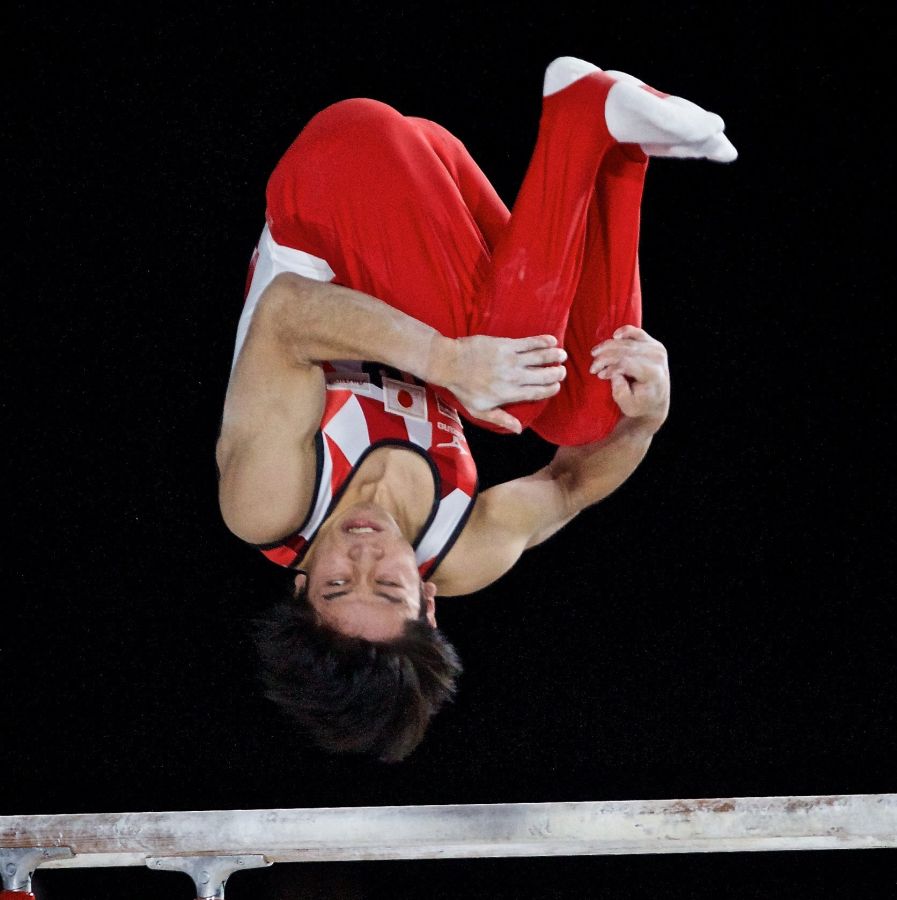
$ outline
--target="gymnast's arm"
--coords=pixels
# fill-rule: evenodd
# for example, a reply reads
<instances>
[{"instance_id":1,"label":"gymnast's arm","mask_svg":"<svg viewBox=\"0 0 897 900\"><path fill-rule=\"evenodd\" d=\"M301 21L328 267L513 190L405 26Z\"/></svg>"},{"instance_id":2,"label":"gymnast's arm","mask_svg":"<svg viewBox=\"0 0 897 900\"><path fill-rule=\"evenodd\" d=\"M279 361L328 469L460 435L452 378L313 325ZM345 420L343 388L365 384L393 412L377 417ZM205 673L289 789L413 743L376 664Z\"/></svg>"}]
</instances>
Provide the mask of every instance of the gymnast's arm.
<instances>
[{"instance_id":1,"label":"gymnast's arm","mask_svg":"<svg viewBox=\"0 0 897 900\"><path fill-rule=\"evenodd\" d=\"M593 374L611 381L613 395L623 414L610 435L590 444L558 448L550 464L531 475L500 484L480 494L467 527L433 578L441 595L469 594L492 583L514 565L523 552L552 536L585 509L597 503L621 486L644 459L653 437L667 417L669 406L669 374L665 347L641 329L626 325L616 333L619 337L600 345L592 366Z\"/></svg>"},{"instance_id":2,"label":"gymnast's arm","mask_svg":"<svg viewBox=\"0 0 897 900\"><path fill-rule=\"evenodd\" d=\"M333 359L374 360L448 388L479 417L518 431L520 423L497 406L520 399L537 399L555 394L563 377L562 352L551 335L513 340L480 336L452 340L375 298L350 289L290 273L280 273L261 295L228 385L216 455L219 472L219 502L225 523L236 535L254 544L278 540L299 526L311 501L315 468L314 440L323 412L325 385L321 361Z\"/></svg>"}]
</instances>

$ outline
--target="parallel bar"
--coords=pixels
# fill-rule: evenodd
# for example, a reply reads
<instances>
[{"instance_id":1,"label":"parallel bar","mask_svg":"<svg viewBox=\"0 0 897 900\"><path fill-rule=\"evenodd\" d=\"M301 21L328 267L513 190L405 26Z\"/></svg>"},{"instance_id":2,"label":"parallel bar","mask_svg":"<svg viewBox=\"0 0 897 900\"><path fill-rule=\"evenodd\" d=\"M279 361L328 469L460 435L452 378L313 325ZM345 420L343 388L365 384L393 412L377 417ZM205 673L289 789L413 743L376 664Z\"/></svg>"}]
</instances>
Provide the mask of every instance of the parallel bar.
<instances>
[{"instance_id":1,"label":"parallel bar","mask_svg":"<svg viewBox=\"0 0 897 900\"><path fill-rule=\"evenodd\" d=\"M273 862L666 853L897 848L897 794L626 801L202 811L18 816L0 817L0 847L68 846L75 854L74 858L48 861L44 868L144 865L148 857L258 854Z\"/></svg>"}]
</instances>

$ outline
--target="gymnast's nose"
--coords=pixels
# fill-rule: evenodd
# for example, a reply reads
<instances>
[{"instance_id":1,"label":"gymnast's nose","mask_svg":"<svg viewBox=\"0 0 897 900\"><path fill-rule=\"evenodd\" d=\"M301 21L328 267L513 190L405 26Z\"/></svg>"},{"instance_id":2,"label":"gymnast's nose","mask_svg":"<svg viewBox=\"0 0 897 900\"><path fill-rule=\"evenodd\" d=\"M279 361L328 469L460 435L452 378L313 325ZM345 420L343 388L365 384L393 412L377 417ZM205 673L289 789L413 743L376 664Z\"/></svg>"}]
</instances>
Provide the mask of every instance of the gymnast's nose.
<instances>
[{"instance_id":1,"label":"gymnast's nose","mask_svg":"<svg viewBox=\"0 0 897 900\"><path fill-rule=\"evenodd\" d=\"M366 558L370 558L376 560L382 559L385 553L384 548L378 543L367 540L362 540L358 541L353 541L348 550L349 559L356 563Z\"/></svg>"}]
</instances>

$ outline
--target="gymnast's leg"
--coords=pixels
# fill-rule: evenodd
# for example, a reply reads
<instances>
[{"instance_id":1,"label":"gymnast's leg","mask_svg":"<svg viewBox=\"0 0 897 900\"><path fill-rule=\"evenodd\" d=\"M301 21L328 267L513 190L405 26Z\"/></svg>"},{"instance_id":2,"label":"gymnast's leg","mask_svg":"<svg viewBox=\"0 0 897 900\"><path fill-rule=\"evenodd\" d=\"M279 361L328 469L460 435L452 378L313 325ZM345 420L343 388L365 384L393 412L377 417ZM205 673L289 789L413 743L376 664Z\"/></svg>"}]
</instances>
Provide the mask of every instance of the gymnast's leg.
<instances>
[{"instance_id":1,"label":"gymnast's leg","mask_svg":"<svg viewBox=\"0 0 897 900\"><path fill-rule=\"evenodd\" d=\"M579 60L564 57L548 66L539 133L531 162L511 215L460 142L434 123L405 116L377 101L357 98L332 105L313 118L280 161L268 184L268 221L274 241L326 259L338 283L372 294L453 338L475 333L506 337L523 337L551 332L563 343L586 263L587 222L595 223L595 187L605 156L613 157L609 170L620 163L621 140L638 158L640 138L652 154L724 157L729 151L719 118L683 100L658 95L623 73L608 74ZM508 407L525 425L539 419L549 400ZM578 337L590 321L579 309L575 317ZM615 301L621 315L633 298ZM626 275L626 261L615 268ZM617 240L604 238L605 249Z\"/></svg>"},{"instance_id":2,"label":"gymnast's leg","mask_svg":"<svg viewBox=\"0 0 897 900\"><path fill-rule=\"evenodd\" d=\"M509 405L506 410L554 443L582 443L603 437L614 425L620 413L610 394L610 385L590 375L591 347L612 335L617 326L642 322L637 263L639 209L648 155L705 157L725 162L735 158L735 150L722 133L723 120L684 99L661 94L622 72L606 73L581 60L565 57L554 61L546 70L542 117L536 147L509 222L496 246L491 265L477 299L478 318L471 331L517 338L538 332L553 333L568 351L567 376L558 395L543 401Z\"/></svg>"}]
</instances>

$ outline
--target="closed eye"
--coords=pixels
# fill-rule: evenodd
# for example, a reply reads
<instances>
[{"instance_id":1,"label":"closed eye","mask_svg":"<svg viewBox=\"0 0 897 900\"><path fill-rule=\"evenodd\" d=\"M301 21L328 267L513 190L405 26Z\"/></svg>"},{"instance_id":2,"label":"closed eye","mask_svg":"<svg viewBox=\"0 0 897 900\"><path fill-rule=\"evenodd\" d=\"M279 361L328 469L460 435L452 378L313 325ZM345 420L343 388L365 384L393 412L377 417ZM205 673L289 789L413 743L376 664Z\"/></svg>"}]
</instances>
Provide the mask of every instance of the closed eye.
<instances>
[{"instance_id":1,"label":"closed eye","mask_svg":"<svg viewBox=\"0 0 897 900\"><path fill-rule=\"evenodd\" d=\"M393 604L404 604L405 600L401 597L394 596L383 592L377 592L376 596L380 597L387 600ZM331 593L322 594L322 600L331 600L346 596L352 592L349 590L344 590ZM401 585L393 582L377 581L378 585L384 587L401 588ZM328 585L336 586L346 584L346 581L338 581L327 581Z\"/></svg>"}]
</instances>

